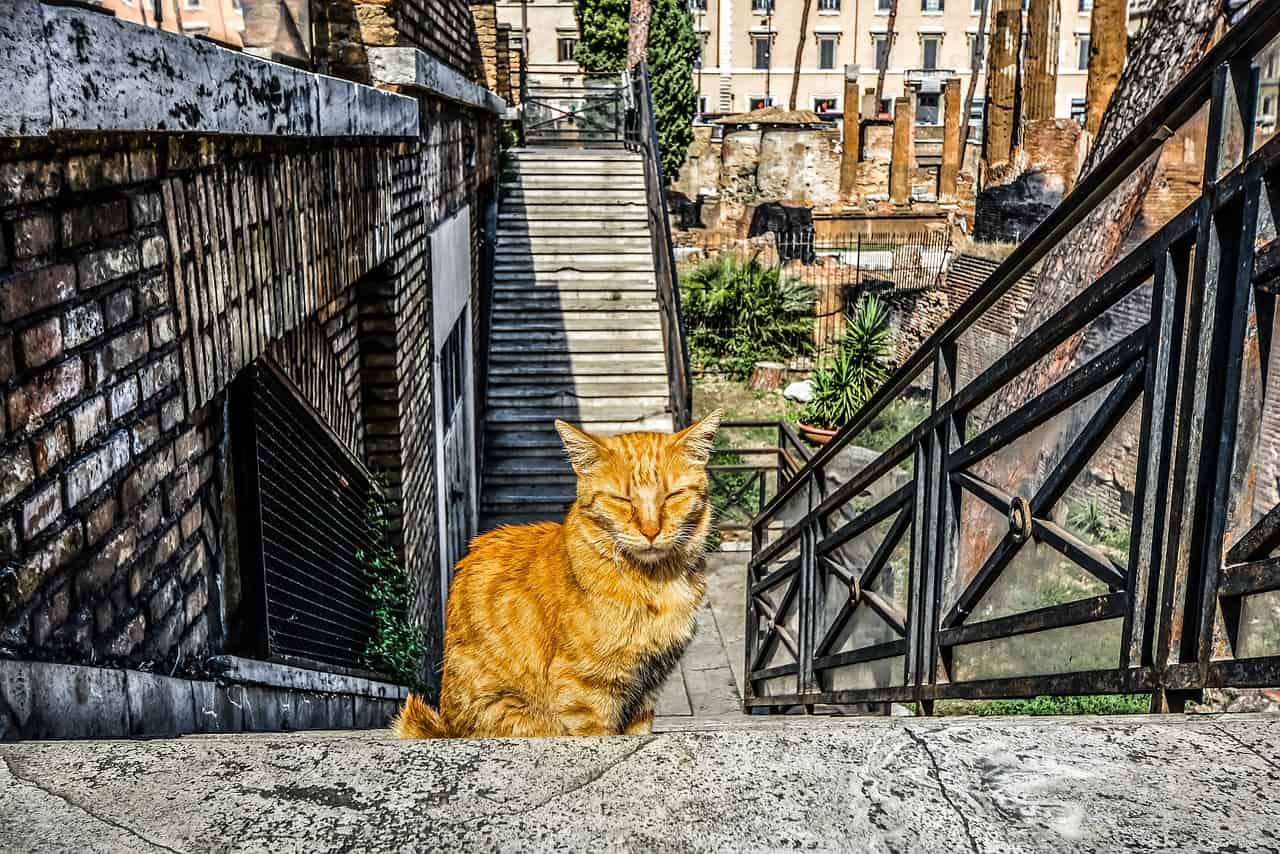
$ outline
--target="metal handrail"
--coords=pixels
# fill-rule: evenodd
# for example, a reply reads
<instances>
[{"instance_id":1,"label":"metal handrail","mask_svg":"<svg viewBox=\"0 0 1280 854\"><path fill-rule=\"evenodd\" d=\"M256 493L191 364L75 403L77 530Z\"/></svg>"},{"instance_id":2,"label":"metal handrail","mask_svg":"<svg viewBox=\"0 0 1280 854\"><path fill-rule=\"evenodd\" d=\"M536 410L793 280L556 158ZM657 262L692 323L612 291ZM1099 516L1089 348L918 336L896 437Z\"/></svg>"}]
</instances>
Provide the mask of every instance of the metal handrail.
<instances>
[{"instance_id":1,"label":"metal handrail","mask_svg":"<svg viewBox=\"0 0 1280 854\"><path fill-rule=\"evenodd\" d=\"M631 101L627 106L624 146L643 155L647 203L668 377L670 407L675 427L679 429L692 423L692 379L686 333L681 308L673 243L665 194L666 182L663 174L647 64L642 62L624 77L624 89L631 93Z\"/></svg>"}]
</instances>

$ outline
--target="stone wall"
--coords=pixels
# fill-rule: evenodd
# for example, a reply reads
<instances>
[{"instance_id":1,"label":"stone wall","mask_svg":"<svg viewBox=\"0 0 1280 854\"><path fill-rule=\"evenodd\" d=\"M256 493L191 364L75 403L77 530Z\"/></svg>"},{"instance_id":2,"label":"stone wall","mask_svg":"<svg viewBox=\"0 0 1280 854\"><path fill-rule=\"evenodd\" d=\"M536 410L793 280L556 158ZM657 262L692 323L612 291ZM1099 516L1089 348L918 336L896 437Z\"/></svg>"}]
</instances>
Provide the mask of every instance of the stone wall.
<instances>
[{"instance_id":1,"label":"stone wall","mask_svg":"<svg viewBox=\"0 0 1280 854\"><path fill-rule=\"evenodd\" d=\"M376 46L415 47L473 80L484 81L485 71L481 45L467 0L312 0L313 26L317 33L316 58L323 63L329 73L362 83L372 83L366 48Z\"/></svg>"}]
</instances>

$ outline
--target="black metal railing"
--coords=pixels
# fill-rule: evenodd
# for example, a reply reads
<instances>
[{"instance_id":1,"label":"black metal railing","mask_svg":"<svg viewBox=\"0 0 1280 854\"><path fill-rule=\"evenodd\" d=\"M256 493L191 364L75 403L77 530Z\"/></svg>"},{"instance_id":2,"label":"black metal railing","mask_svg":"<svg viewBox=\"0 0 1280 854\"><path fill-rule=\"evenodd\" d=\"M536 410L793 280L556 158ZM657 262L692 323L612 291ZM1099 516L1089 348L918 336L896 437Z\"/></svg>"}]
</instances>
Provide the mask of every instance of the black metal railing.
<instances>
[{"instance_id":1,"label":"black metal railing","mask_svg":"<svg viewBox=\"0 0 1280 854\"><path fill-rule=\"evenodd\" d=\"M568 82L551 85L526 83L523 92L521 122L525 145L581 146L586 147L619 147L623 144L627 93L623 79L616 75L585 75Z\"/></svg>"},{"instance_id":2,"label":"black metal railing","mask_svg":"<svg viewBox=\"0 0 1280 854\"><path fill-rule=\"evenodd\" d=\"M792 425L782 421L735 420L722 422L717 445L707 467L710 495L718 529L723 532L750 530L751 522L775 494L797 474L812 455L810 448L798 435Z\"/></svg>"},{"instance_id":3,"label":"black metal railing","mask_svg":"<svg viewBox=\"0 0 1280 854\"><path fill-rule=\"evenodd\" d=\"M647 65L642 62L627 76L624 141L627 148L641 153L644 163L646 198L668 379L671 411L677 429L691 423L692 401L692 382L687 343L681 310L672 237L666 202L666 193Z\"/></svg>"},{"instance_id":4,"label":"black metal railing","mask_svg":"<svg viewBox=\"0 0 1280 854\"><path fill-rule=\"evenodd\" d=\"M927 713L936 699L1153 692L1159 708L1174 707L1207 687L1280 685L1280 409L1270 367L1277 362L1275 295L1280 292L1274 222L1259 209L1280 212L1280 138L1256 139L1257 55L1280 36L1280 15L1257 6L1136 127L964 304L913 354L847 426L776 494L753 524L747 600L745 706L764 708L821 703L919 701ZM987 353L987 313L1080 225L1174 135L1194 127L1203 131L1204 174L1199 197L1004 353ZM865 437L892 424L898 436L883 453L865 449ZM917 404L924 389L929 404L918 418L898 418Z\"/></svg>"}]
</instances>

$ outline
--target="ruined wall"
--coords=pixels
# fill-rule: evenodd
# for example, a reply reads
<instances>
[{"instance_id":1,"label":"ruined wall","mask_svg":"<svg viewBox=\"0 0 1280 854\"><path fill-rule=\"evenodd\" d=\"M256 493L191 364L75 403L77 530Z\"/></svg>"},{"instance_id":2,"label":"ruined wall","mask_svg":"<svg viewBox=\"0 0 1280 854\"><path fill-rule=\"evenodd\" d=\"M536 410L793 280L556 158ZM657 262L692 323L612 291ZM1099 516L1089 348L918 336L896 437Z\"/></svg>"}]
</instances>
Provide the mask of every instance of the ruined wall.
<instances>
[{"instance_id":1,"label":"ruined wall","mask_svg":"<svg viewBox=\"0 0 1280 854\"><path fill-rule=\"evenodd\" d=\"M976 202L975 239L982 241L1016 241L1025 237L1061 202L1074 186L1086 152L1087 139L1076 122L1069 119L1024 120L1022 127L1023 139L1008 167L992 171L990 184L979 193Z\"/></svg>"},{"instance_id":2,"label":"ruined wall","mask_svg":"<svg viewBox=\"0 0 1280 854\"><path fill-rule=\"evenodd\" d=\"M473 80L484 80L485 69L481 45L467 0L312 0L313 27L316 33L315 59L331 74L364 83L371 83L366 48L376 46L409 46L418 48Z\"/></svg>"}]
</instances>

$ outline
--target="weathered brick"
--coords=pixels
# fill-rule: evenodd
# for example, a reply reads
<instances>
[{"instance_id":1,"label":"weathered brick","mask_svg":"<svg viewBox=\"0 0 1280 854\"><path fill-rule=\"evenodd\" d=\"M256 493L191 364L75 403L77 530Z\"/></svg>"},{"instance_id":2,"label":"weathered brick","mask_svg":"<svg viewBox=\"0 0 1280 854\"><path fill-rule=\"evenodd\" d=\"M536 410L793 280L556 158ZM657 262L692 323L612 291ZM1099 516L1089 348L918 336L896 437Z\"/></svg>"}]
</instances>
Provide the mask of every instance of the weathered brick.
<instances>
[{"instance_id":1,"label":"weathered brick","mask_svg":"<svg viewBox=\"0 0 1280 854\"><path fill-rule=\"evenodd\" d=\"M10 430L21 431L37 424L49 413L64 403L77 397L82 392L84 376L83 367L79 359L72 358L64 361L45 371L34 380L14 391L9 395L7 403Z\"/></svg>"},{"instance_id":2,"label":"weathered brick","mask_svg":"<svg viewBox=\"0 0 1280 854\"><path fill-rule=\"evenodd\" d=\"M122 333L109 341L107 345L107 367L113 371L118 371L129 366L143 358L150 349L145 326L139 326Z\"/></svg>"},{"instance_id":3,"label":"weathered brick","mask_svg":"<svg viewBox=\"0 0 1280 854\"><path fill-rule=\"evenodd\" d=\"M140 268L140 259L137 247L133 244L105 249L88 255L81 259L78 265L79 287L84 290L95 288L105 283L137 272Z\"/></svg>"},{"instance_id":4,"label":"weathered brick","mask_svg":"<svg viewBox=\"0 0 1280 854\"><path fill-rule=\"evenodd\" d=\"M105 329L104 319L101 310L96 302L91 302L69 309L64 316L64 345L68 348L74 348L102 335Z\"/></svg>"},{"instance_id":5,"label":"weathered brick","mask_svg":"<svg viewBox=\"0 0 1280 854\"><path fill-rule=\"evenodd\" d=\"M139 401L139 387L136 377L130 377L111 389L110 396L110 410L112 419L118 419L135 409Z\"/></svg>"},{"instance_id":6,"label":"weathered brick","mask_svg":"<svg viewBox=\"0 0 1280 854\"><path fill-rule=\"evenodd\" d=\"M38 214L15 222L13 244L15 257L22 259L34 257L47 253L56 246L57 227L54 218L48 214Z\"/></svg>"},{"instance_id":7,"label":"weathered brick","mask_svg":"<svg viewBox=\"0 0 1280 854\"><path fill-rule=\"evenodd\" d=\"M141 248L142 267L148 269L159 267L165 264L167 260L167 244L164 237L157 235L146 238L142 241Z\"/></svg>"},{"instance_id":8,"label":"weathered brick","mask_svg":"<svg viewBox=\"0 0 1280 854\"><path fill-rule=\"evenodd\" d=\"M201 504L197 502L183 514L181 521L181 528L183 539L190 539L200 527L202 522L202 509Z\"/></svg>"},{"instance_id":9,"label":"weathered brick","mask_svg":"<svg viewBox=\"0 0 1280 854\"><path fill-rule=\"evenodd\" d=\"M163 213L162 198L159 193L144 193L135 193L130 198L130 205L132 213L134 227L140 227L149 225L159 222Z\"/></svg>"},{"instance_id":10,"label":"weathered brick","mask_svg":"<svg viewBox=\"0 0 1280 854\"><path fill-rule=\"evenodd\" d=\"M137 516L137 526L139 534L145 536L155 531L163 520L162 505L162 499L159 495L144 504Z\"/></svg>"},{"instance_id":11,"label":"weathered brick","mask_svg":"<svg viewBox=\"0 0 1280 854\"><path fill-rule=\"evenodd\" d=\"M99 634L105 634L110 628L114 622L116 611L114 604L108 599L103 599L94 610L94 620L95 626Z\"/></svg>"},{"instance_id":12,"label":"weathered brick","mask_svg":"<svg viewBox=\"0 0 1280 854\"><path fill-rule=\"evenodd\" d=\"M155 443L160 435L160 428L158 416L153 414L140 420L132 426L133 447L135 454L140 454Z\"/></svg>"},{"instance_id":13,"label":"weathered brick","mask_svg":"<svg viewBox=\"0 0 1280 854\"><path fill-rule=\"evenodd\" d=\"M152 149L138 149L128 153L130 179L135 183L154 179L157 173L157 159L156 152Z\"/></svg>"},{"instance_id":14,"label":"weathered brick","mask_svg":"<svg viewBox=\"0 0 1280 854\"><path fill-rule=\"evenodd\" d=\"M124 467L129 462L129 441L127 433L123 430L115 432L103 447L93 452L80 461L68 467L66 474L67 505L74 508L98 489L113 475Z\"/></svg>"},{"instance_id":15,"label":"weathered brick","mask_svg":"<svg viewBox=\"0 0 1280 854\"><path fill-rule=\"evenodd\" d=\"M160 480L169 475L173 470L172 447L164 447L141 464L125 481L121 492L122 506L129 511L140 502Z\"/></svg>"},{"instance_id":16,"label":"weathered brick","mask_svg":"<svg viewBox=\"0 0 1280 854\"><path fill-rule=\"evenodd\" d=\"M131 528L126 526L102 548L76 576L76 591L80 601L90 601L115 577L118 570L132 559L136 546L136 532Z\"/></svg>"},{"instance_id":17,"label":"weathered brick","mask_svg":"<svg viewBox=\"0 0 1280 854\"><path fill-rule=\"evenodd\" d=\"M61 355L63 351L63 342L59 318L53 317L26 329L20 335L20 345L24 366L28 370L42 366Z\"/></svg>"},{"instance_id":18,"label":"weathered brick","mask_svg":"<svg viewBox=\"0 0 1280 854\"><path fill-rule=\"evenodd\" d=\"M67 526L42 548L31 556L19 569L15 581L15 591L19 602L27 602L49 575L64 566L79 553L82 546L83 538L81 527L78 521Z\"/></svg>"},{"instance_id":19,"label":"weathered brick","mask_svg":"<svg viewBox=\"0 0 1280 854\"><path fill-rule=\"evenodd\" d=\"M24 444L20 446L0 452L0 506L8 506L12 500L34 482L35 474L30 453Z\"/></svg>"},{"instance_id":20,"label":"weathered brick","mask_svg":"<svg viewBox=\"0 0 1280 854\"><path fill-rule=\"evenodd\" d=\"M76 287L76 269L67 263L18 274L0 280L0 322L11 323L36 311L65 301L74 295Z\"/></svg>"},{"instance_id":21,"label":"weathered brick","mask_svg":"<svg viewBox=\"0 0 1280 854\"><path fill-rule=\"evenodd\" d=\"M172 609L180 592L177 582L173 579L169 579L151 598L149 605L150 616L153 624L159 623Z\"/></svg>"},{"instance_id":22,"label":"weathered brick","mask_svg":"<svg viewBox=\"0 0 1280 854\"><path fill-rule=\"evenodd\" d=\"M195 545L183 560L180 566L180 574L184 582L188 583L198 574L204 574L206 567L206 555L203 542L198 540Z\"/></svg>"},{"instance_id":23,"label":"weathered brick","mask_svg":"<svg viewBox=\"0 0 1280 854\"><path fill-rule=\"evenodd\" d=\"M116 501L114 497L109 497L88 514L85 519L86 529L86 541L90 544L96 543L103 536L114 527L116 512Z\"/></svg>"},{"instance_id":24,"label":"weathered brick","mask_svg":"<svg viewBox=\"0 0 1280 854\"><path fill-rule=\"evenodd\" d=\"M48 527L60 517L62 510L60 484L55 481L36 493L24 503L21 516L22 537L29 541Z\"/></svg>"},{"instance_id":25,"label":"weathered brick","mask_svg":"<svg viewBox=\"0 0 1280 854\"><path fill-rule=\"evenodd\" d=\"M163 404L161 408L161 428L167 431L183 421L184 416L184 409L182 401L180 397L174 397Z\"/></svg>"},{"instance_id":26,"label":"weathered brick","mask_svg":"<svg viewBox=\"0 0 1280 854\"><path fill-rule=\"evenodd\" d=\"M208 640L208 623L206 618L202 615L189 629L181 644L181 649L184 656L189 659L198 659L206 652Z\"/></svg>"},{"instance_id":27,"label":"weathered brick","mask_svg":"<svg viewBox=\"0 0 1280 854\"><path fill-rule=\"evenodd\" d=\"M176 470L169 486L168 495L169 502L168 507L170 513L177 513L182 512L187 503L200 487L200 473L199 469L190 465L182 465Z\"/></svg>"},{"instance_id":28,"label":"weathered brick","mask_svg":"<svg viewBox=\"0 0 1280 854\"><path fill-rule=\"evenodd\" d=\"M178 526L174 525L164 531L157 540L154 553L154 564L159 566L167 563L176 551L180 541L180 532Z\"/></svg>"},{"instance_id":29,"label":"weathered brick","mask_svg":"<svg viewBox=\"0 0 1280 854\"><path fill-rule=\"evenodd\" d=\"M153 319L151 327L152 346L158 348L174 340L175 334L172 313L166 312Z\"/></svg>"},{"instance_id":30,"label":"weathered brick","mask_svg":"<svg viewBox=\"0 0 1280 854\"><path fill-rule=\"evenodd\" d=\"M68 188L74 191L90 190L110 185L124 184L129 180L128 160L125 151L103 153L92 153L69 158L66 167L66 181Z\"/></svg>"},{"instance_id":31,"label":"weathered brick","mask_svg":"<svg viewBox=\"0 0 1280 854\"><path fill-rule=\"evenodd\" d=\"M35 202L59 194L63 185L63 172L60 164L56 161L32 161L0 163L0 206L10 206L15 204Z\"/></svg>"},{"instance_id":32,"label":"weathered brick","mask_svg":"<svg viewBox=\"0 0 1280 854\"><path fill-rule=\"evenodd\" d=\"M82 358L85 374L85 388L90 389L96 389L105 386L112 377L112 373L107 367L104 353L106 349L96 349L85 352Z\"/></svg>"},{"instance_id":33,"label":"weathered brick","mask_svg":"<svg viewBox=\"0 0 1280 854\"><path fill-rule=\"evenodd\" d=\"M124 289L108 296L105 301L105 317L108 328L114 328L132 319L134 315L134 304L132 290Z\"/></svg>"},{"instance_id":34,"label":"weathered brick","mask_svg":"<svg viewBox=\"0 0 1280 854\"><path fill-rule=\"evenodd\" d=\"M4 383L13 377L16 372L16 368L14 356L14 344L13 335L6 331L0 334L0 384Z\"/></svg>"},{"instance_id":35,"label":"weathered brick","mask_svg":"<svg viewBox=\"0 0 1280 854\"><path fill-rule=\"evenodd\" d=\"M169 295L167 280L162 276L151 276L142 280L138 285L141 310L145 312L153 310L168 303Z\"/></svg>"},{"instance_id":36,"label":"weathered brick","mask_svg":"<svg viewBox=\"0 0 1280 854\"><path fill-rule=\"evenodd\" d=\"M19 552L19 542L16 525L10 516L0 521L0 558L7 558L11 559L17 556Z\"/></svg>"},{"instance_id":37,"label":"weathered brick","mask_svg":"<svg viewBox=\"0 0 1280 854\"><path fill-rule=\"evenodd\" d=\"M175 439L174 446L175 461L180 464L189 460L204 448L200 432L197 427L192 427L182 433Z\"/></svg>"},{"instance_id":38,"label":"weathered brick","mask_svg":"<svg viewBox=\"0 0 1280 854\"><path fill-rule=\"evenodd\" d=\"M148 654L155 659L163 660L169 656L181 636L184 623L182 609L175 609L168 614L158 626L153 625L147 645Z\"/></svg>"},{"instance_id":39,"label":"weathered brick","mask_svg":"<svg viewBox=\"0 0 1280 854\"><path fill-rule=\"evenodd\" d=\"M178 376L178 367L177 358L172 352L145 367L139 372L143 399L149 399L161 391L165 390L175 382ZM168 412L161 415L167 416ZM171 425L166 425L166 430Z\"/></svg>"},{"instance_id":40,"label":"weathered brick","mask_svg":"<svg viewBox=\"0 0 1280 854\"><path fill-rule=\"evenodd\" d=\"M188 624L193 624L203 613L208 602L207 589L207 582L202 574L198 579L195 587L187 594L185 602L185 619Z\"/></svg>"},{"instance_id":41,"label":"weathered brick","mask_svg":"<svg viewBox=\"0 0 1280 854\"><path fill-rule=\"evenodd\" d=\"M108 421L105 401L103 397L99 395L88 399L70 413L71 433L73 442L76 449L82 448L105 429Z\"/></svg>"},{"instance_id":42,"label":"weathered brick","mask_svg":"<svg viewBox=\"0 0 1280 854\"><path fill-rule=\"evenodd\" d=\"M51 595L43 605L36 610L32 617L32 643L38 648L47 644L51 635L65 624L70 612L70 596L65 585Z\"/></svg>"},{"instance_id":43,"label":"weathered brick","mask_svg":"<svg viewBox=\"0 0 1280 854\"><path fill-rule=\"evenodd\" d=\"M138 613L126 623L119 634L103 650L105 656L109 658L124 658L131 654L143 641L146 631L146 619L144 614Z\"/></svg>"},{"instance_id":44,"label":"weathered brick","mask_svg":"<svg viewBox=\"0 0 1280 854\"><path fill-rule=\"evenodd\" d=\"M73 247L122 233L128 228L128 210L124 200L115 200L101 204L70 209L62 214L62 240L66 246Z\"/></svg>"},{"instance_id":45,"label":"weathered brick","mask_svg":"<svg viewBox=\"0 0 1280 854\"><path fill-rule=\"evenodd\" d=\"M36 476L42 476L66 457L71 448L70 430L66 421L59 421L36 437L33 443L33 459Z\"/></svg>"}]
</instances>

